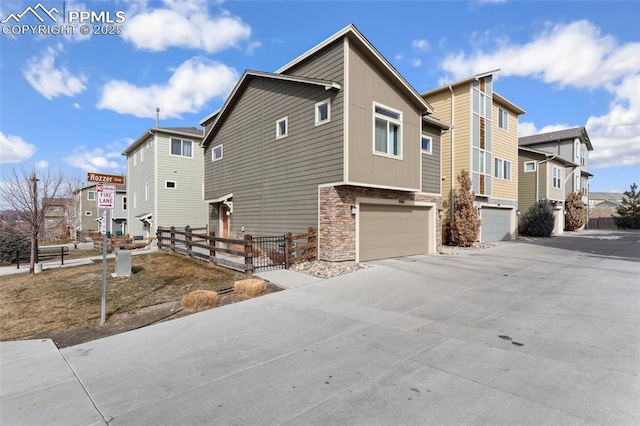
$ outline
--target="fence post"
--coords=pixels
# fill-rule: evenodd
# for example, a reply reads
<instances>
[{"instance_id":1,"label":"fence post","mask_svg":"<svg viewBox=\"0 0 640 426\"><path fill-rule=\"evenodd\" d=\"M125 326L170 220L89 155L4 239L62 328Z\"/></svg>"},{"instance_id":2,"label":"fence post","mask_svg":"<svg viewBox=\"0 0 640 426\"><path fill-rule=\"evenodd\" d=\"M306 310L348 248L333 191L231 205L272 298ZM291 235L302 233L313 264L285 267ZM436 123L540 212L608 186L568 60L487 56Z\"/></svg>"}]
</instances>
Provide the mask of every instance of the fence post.
<instances>
[{"instance_id":1,"label":"fence post","mask_svg":"<svg viewBox=\"0 0 640 426\"><path fill-rule=\"evenodd\" d=\"M18 248L16 251L16 259L17 269L19 269L20 265L20 252Z\"/></svg>"},{"instance_id":2,"label":"fence post","mask_svg":"<svg viewBox=\"0 0 640 426\"><path fill-rule=\"evenodd\" d=\"M64 248L66 247L62 246L61 249L61 266L64 266Z\"/></svg>"},{"instance_id":3,"label":"fence post","mask_svg":"<svg viewBox=\"0 0 640 426\"><path fill-rule=\"evenodd\" d=\"M190 224L185 227L185 243L187 250L187 254L189 257L193 257L192 246L192 237Z\"/></svg>"},{"instance_id":4,"label":"fence post","mask_svg":"<svg viewBox=\"0 0 640 426\"><path fill-rule=\"evenodd\" d=\"M244 238L245 243L244 244L245 266L245 274L251 274L253 271L253 262L252 239L252 235L245 235Z\"/></svg>"},{"instance_id":5,"label":"fence post","mask_svg":"<svg viewBox=\"0 0 640 426\"><path fill-rule=\"evenodd\" d=\"M209 256L210 262L214 262L216 254L215 253L215 244L216 244L215 240L215 232L210 230L209 235L210 237L214 237L214 238L209 238Z\"/></svg>"},{"instance_id":6,"label":"fence post","mask_svg":"<svg viewBox=\"0 0 640 426\"><path fill-rule=\"evenodd\" d=\"M307 243L314 243L314 247L310 249L313 252L315 252L315 258L317 258L318 254L316 236L316 229L312 227L308 227L308 232Z\"/></svg>"},{"instance_id":7,"label":"fence post","mask_svg":"<svg viewBox=\"0 0 640 426\"><path fill-rule=\"evenodd\" d=\"M170 248L171 252L175 253L176 252L175 247L175 226L171 226L170 229Z\"/></svg>"},{"instance_id":8,"label":"fence post","mask_svg":"<svg viewBox=\"0 0 640 426\"><path fill-rule=\"evenodd\" d=\"M162 250L162 227L158 226L156 234L158 247L159 250Z\"/></svg>"},{"instance_id":9,"label":"fence post","mask_svg":"<svg viewBox=\"0 0 640 426\"><path fill-rule=\"evenodd\" d=\"M290 268L291 260L292 252L291 254L292 242L292 234L293 233L289 232L285 234L285 269L289 269Z\"/></svg>"}]
</instances>

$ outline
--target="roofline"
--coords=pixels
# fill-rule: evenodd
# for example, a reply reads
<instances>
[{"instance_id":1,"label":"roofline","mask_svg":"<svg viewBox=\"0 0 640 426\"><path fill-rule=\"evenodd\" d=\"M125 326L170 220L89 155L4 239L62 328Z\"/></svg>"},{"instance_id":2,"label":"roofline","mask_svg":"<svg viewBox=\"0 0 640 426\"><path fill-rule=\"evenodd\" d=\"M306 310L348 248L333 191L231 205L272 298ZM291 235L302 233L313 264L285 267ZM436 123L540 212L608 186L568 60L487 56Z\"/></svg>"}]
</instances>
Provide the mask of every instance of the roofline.
<instances>
[{"instance_id":1,"label":"roofline","mask_svg":"<svg viewBox=\"0 0 640 426\"><path fill-rule=\"evenodd\" d=\"M452 126L434 117L428 115L422 116L422 120L427 122L440 128L443 130L449 130L453 127Z\"/></svg>"},{"instance_id":2,"label":"roofline","mask_svg":"<svg viewBox=\"0 0 640 426\"><path fill-rule=\"evenodd\" d=\"M236 84L222 107L218 110L219 112L215 118L208 132L204 134L201 140L200 146L205 147L210 134L214 131L219 120L224 114L231 103L242 86L245 80L249 77L254 77L270 78L279 80L320 86L325 88L325 90L340 90L342 86L338 83L331 81L279 74L257 71L249 70L245 70L239 80Z\"/></svg>"},{"instance_id":3,"label":"roofline","mask_svg":"<svg viewBox=\"0 0 640 426\"><path fill-rule=\"evenodd\" d=\"M204 123L214 117L220 112L222 108L219 108L204 118L200 120L199 124L204 127Z\"/></svg>"},{"instance_id":4,"label":"roofline","mask_svg":"<svg viewBox=\"0 0 640 426\"><path fill-rule=\"evenodd\" d=\"M496 74L502 70L498 68L493 70L481 73L450 83L445 84L441 86L426 92L422 93L423 97L448 89L450 87L454 87L462 85L479 79L491 75Z\"/></svg>"},{"instance_id":5,"label":"roofline","mask_svg":"<svg viewBox=\"0 0 640 426\"><path fill-rule=\"evenodd\" d=\"M413 94L416 99L425 109L428 113L432 114L434 109L417 91L414 87L409 84L406 80L386 59L360 31L352 23L304 53L288 63L275 72L279 74L284 72L298 64L337 40L350 34L360 41L384 66L390 72L398 79L407 90Z\"/></svg>"},{"instance_id":6,"label":"roofline","mask_svg":"<svg viewBox=\"0 0 640 426\"><path fill-rule=\"evenodd\" d=\"M166 133L174 135L183 136L193 138L202 139L204 135L197 135L192 133L182 132L174 130L163 128L159 128L155 127L147 130L126 148L120 155L127 155L136 148L146 139L147 135L152 135L155 133Z\"/></svg>"},{"instance_id":7,"label":"roofline","mask_svg":"<svg viewBox=\"0 0 640 426\"><path fill-rule=\"evenodd\" d=\"M519 145L520 143L520 139L529 138L556 133L565 132L579 129L580 133L579 138L587 145L588 151L593 151L593 147L590 139L584 126L578 126L571 128L549 132L541 133L536 134L523 137L519 137ZM567 140L569 138L556 138L554 139L550 139L530 142L525 145L524 146L550 142L563 140Z\"/></svg>"},{"instance_id":8,"label":"roofline","mask_svg":"<svg viewBox=\"0 0 640 426\"><path fill-rule=\"evenodd\" d=\"M563 164L568 165L575 167L579 167L579 164L573 162L565 159L556 154L551 153L530 148L522 146L518 146L518 150L520 150L542 155L553 160L557 160L559 162Z\"/></svg>"},{"instance_id":9,"label":"roofline","mask_svg":"<svg viewBox=\"0 0 640 426\"><path fill-rule=\"evenodd\" d=\"M498 102L504 103L505 104L519 115L525 114L527 112L526 111L507 99L498 93L494 91L493 94L494 99L496 99L497 97Z\"/></svg>"}]
</instances>

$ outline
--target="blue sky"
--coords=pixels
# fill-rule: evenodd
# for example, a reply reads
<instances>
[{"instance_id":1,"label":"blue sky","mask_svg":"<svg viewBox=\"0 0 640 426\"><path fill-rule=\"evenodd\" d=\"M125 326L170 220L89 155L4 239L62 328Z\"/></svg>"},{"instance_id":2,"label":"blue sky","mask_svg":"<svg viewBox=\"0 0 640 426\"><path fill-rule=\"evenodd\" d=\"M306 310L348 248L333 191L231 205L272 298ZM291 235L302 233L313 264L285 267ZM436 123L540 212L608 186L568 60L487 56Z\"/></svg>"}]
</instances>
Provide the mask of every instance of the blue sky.
<instances>
[{"instance_id":1,"label":"blue sky","mask_svg":"<svg viewBox=\"0 0 640 426\"><path fill-rule=\"evenodd\" d=\"M595 149L590 153L591 191L626 191L632 182L640 182L640 1L519 1L497 0L459 1L209 1L195 0L66 2L41 0L45 10L106 13L113 22L121 11L125 22L97 28L123 33L81 36L77 21L76 34L34 35L15 28L4 29L0 37L0 174L5 175L12 167L36 167L63 171L66 177L85 179L86 171L123 174L127 171L122 151L149 127L155 126L155 107L161 107L161 126L197 126L200 120L220 107L244 69L274 71L352 22L420 93L482 71L501 68L494 89L528 112L519 119L520 136L578 126L586 126ZM39 2L1 1L0 21ZM19 24L40 24L33 15L26 14Z\"/></svg>"}]
</instances>

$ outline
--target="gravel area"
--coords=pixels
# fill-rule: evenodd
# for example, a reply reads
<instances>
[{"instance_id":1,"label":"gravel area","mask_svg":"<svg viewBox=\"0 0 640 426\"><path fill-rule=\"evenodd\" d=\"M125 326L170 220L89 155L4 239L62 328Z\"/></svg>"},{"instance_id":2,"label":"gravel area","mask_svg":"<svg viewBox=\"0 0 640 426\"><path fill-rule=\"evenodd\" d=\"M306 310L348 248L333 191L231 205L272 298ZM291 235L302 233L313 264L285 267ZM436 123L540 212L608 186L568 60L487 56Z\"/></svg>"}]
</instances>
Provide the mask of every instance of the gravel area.
<instances>
[{"instance_id":1,"label":"gravel area","mask_svg":"<svg viewBox=\"0 0 640 426\"><path fill-rule=\"evenodd\" d=\"M331 262L316 260L308 262L304 262L292 265L290 269L297 272L321 278L331 278L353 272L357 270L368 268L370 266L364 263L350 262Z\"/></svg>"},{"instance_id":2,"label":"gravel area","mask_svg":"<svg viewBox=\"0 0 640 426\"><path fill-rule=\"evenodd\" d=\"M452 256L457 255L463 252L477 251L491 248L497 245L494 243L486 243L476 242L470 247L446 246L443 245L439 253L441 255Z\"/></svg>"}]
</instances>

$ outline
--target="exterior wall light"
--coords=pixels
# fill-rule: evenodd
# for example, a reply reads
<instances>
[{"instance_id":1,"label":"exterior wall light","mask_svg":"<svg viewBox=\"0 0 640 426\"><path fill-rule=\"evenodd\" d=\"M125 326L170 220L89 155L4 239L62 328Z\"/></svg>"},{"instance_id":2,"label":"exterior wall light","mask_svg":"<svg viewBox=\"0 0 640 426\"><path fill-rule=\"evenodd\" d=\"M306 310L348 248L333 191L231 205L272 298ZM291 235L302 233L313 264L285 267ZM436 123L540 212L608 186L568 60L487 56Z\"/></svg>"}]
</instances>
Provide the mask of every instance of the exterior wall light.
<instances>
[{"instance_id":1,"label":"exterior wall light","mask_svg":"<svg viewBox=\"0 0 640 426\"><path fill-rule=\"evenodd\" d=\"M350 205L350 211L351 215L356 215L357 211L357 207L352 205L351 207Z\"/></svg>"}]
</instances>

